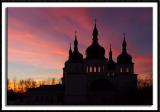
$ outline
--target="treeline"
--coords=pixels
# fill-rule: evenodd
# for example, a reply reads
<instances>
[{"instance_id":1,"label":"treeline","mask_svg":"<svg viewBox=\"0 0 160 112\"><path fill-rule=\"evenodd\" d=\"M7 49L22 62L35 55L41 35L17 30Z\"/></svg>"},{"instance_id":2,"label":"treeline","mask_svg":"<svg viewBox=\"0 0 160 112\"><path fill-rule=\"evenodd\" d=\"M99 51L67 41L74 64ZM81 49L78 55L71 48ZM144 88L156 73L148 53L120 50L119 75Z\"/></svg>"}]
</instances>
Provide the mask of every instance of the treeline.
<instances>
[{"instance_id":1,"label":"treeline","mask_svg":"<svg viewBox=\"0 0 160 112\"><path fill-rule=\"evenodd\" d=\"M10 91L11 90L15 92L20 92L20 93L24 92L28 89L30 88L34 88L38 87L42 85L54 85L58 83L62 83L62 78L61 78L58 80L57 80L54 78L46 80L42 80L36 81L30 78L29 78L25 80L18 80L14 79L12 80L8 79L7 82L7 90Z\"/></svg>"},{"instance_id":2,"label":"treeline","mask_svg":"<svg viewBox=\"0 0 160 112\"><path fill-rule=\"evenodd\" d=\"M152 81L151 79L144 79L146 80L142 79L139 79L137 83L138 88L141 89L151 87L153 82Z\"/></svg>"}]
</instances>

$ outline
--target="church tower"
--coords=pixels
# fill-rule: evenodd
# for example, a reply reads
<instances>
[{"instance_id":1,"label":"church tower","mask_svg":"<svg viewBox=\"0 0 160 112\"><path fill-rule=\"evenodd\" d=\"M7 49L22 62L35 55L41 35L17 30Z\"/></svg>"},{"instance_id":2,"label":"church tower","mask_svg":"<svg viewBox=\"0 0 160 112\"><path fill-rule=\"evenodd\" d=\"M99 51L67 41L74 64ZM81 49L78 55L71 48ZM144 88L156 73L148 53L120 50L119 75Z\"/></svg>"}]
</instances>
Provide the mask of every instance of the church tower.
<instances>
[{"instance_id":1,"label":"church tower","mask_svg":"<svg viewBox=\"0 0 160 112\"><path fill-rule=\"evenodd\" d=\"M127 52L127 44L125 38L125 34L123 34L124 36L124 38L122 46L122 53L118 56L117 61L118 66L117 71L118 73L133 74L134 72L134 63L132 62L132 58Z\"/></svg>"},{"instance_id":2,"label":"church tower","mask_svg":"<svg viewBox=\"0 0 160 112\"><path fill-rule=\"evenodd\" d=\"M108 65L108 71L107 75L110 76L115 76L116 74L115 69L116 71L116 61L115 63L112 57L112 53L111 44L110 46L109 56Z\"/></svg>"},{"instance_id":3,"label":"church tower","mask_svg":"<svg viewBox=\"0 0 160 112\"><path fill-rule=\"evenodd\" d=\"M131 54L130 56L127 52L127 43L125 39L125 34L122 35L124 35L124 39L122 45L122 52L117 58L117 64L116 68L118 83L118 87L121 92L125 93L136 90L137 88L137 74L134 74L134 62L133 64L132 59Z\"/></svg>"},{"instance_id":4,"label":"church tower","mask_svg":"<svg viewBox=\"0 0 160 112\"><path fill-rule=\"evenodd\" d=\"M64 80L63 82L64 86L64 92L65 90L64 96L65 104L83 104L85 102L86 86L85 67L84 69L84 66L83 55L79 52L78 47L78 42L76 32L75 32L74 49L72 53L71 47L70 45L69 55L69 59L65 62L65 66L63 70Z\"/></svg>"},{"instance_id":5,"label":"church tower","mask_svg":"<svg viewBox=\"0 0 160 112\"><path fill-rule=\"evenodd\" d=\"M79 51L78 46L78 42L77 33L75 32L74 46L73 51L71 44L68 53L68 59L65 63L63 70L63 74L64 96L64 104L99 104L103 103L104 100L111 103L111 100L115 98L116 95L127 95L125 94L131 91L132 94L135 89L137 89L137 74L134 74L134 63L132 62L132 58L130 54L128 54L127 49L127 43L125 37L125 33L124 35L124 39L122 45L122 52L117 58L117 63L113 60L111 44L110 46L109 53L109 58L105 58L105 49L100 45L98 36L99 34L97 27L96 20L95 22L92 34L92 42L90 46L86 49L86 56L84 59L83 56Z\"/></svg>"},{"instance_id":6,"label":"church tower","mask_svg":"<svg viewBox=\"0 0 160 112\"><path fill-rule=\"evenodd\" d=\"M107 76L108 68L107 64L108 60L105 56L105 49L100 45L98 39L99 41L98 35L99 33L97 27L96 20L95 22L92 34L92 42L90 46L86 49L86 58L84 59L85 65L85 69L87 80L87 93L90 97L91 95L90 99L91 101L94 97L93 94L98 94L95 92L99 92L98 91L94 91L98 88L103 89L105 88L103 88L106 83L107 83L105 79ZM100 91L102 90L98 90Z\"/></svg>"},{"instance_id":7,"label":"church tower","mask_svg":"<svg viewBox=\"0 0 160 112\"><path fill-rule=\"evenodd\" d=\"M107 59L105 57L105 49L101 46L99 45L98 38L98 30L96 24L96 20L95 23L92 35L93 36L92 40L92 44L86 49L86 56L85 60L86 66L86 73L89 74L104 74L106 71L106 65Z\"/></svg>"}]
</instances>

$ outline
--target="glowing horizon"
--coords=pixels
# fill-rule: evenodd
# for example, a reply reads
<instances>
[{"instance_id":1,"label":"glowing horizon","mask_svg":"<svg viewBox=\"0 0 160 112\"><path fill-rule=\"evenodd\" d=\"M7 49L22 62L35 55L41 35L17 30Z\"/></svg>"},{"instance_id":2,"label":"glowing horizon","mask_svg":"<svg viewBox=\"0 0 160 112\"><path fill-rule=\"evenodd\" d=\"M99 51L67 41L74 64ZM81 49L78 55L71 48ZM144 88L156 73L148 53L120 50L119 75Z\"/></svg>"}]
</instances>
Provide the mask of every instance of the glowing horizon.
<instances>
[{"instance_id":1,"label":"glowing horizon","mask_svg":"<svg viewBox=\"0 0 160 112\"><path fill-rule=\"evenodd\" d=\"M73 8L53 8L8 8L8 71L8 78L12 80L15 76L18 79L23 79L32 78L38 80L51 78L53 77L58 78L62 77L64 64L68 57L69 44L72 43L73 48L74 32L76 30L78 31L77 35L79 44L79 50L85 58L85 51L92 41L92 32L94 24L94 19L97 18L97 26L99 33L99 44L105 48L105 57L109 58L108 57L109 49L109 45L112 44L113 59L117 63L116 59L121 52L122 46L123 36L123 32L126 32L127 50L132 57L135 64L135 73L139 74L139 78L148 79L152 79L152 8Z\"/></svg>"}]
</instances>

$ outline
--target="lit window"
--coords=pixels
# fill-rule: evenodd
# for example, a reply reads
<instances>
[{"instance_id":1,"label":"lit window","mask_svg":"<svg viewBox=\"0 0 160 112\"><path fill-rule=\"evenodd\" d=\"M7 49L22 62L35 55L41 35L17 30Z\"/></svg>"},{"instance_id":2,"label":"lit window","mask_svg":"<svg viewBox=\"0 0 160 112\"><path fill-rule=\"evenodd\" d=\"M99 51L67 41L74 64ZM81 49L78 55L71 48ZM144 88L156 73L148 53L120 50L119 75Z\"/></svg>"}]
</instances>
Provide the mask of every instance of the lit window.
<instances>
[{"instance_id":1,"label":"lit window","mask_svg":"<svg viewBox=\"0 0 160 112\"><path fill-rule=\"evenodd\" d=\"M90 67L90 72L92 72L92 67Z\"/></svg>"},{"instance_id":2,"label":"lit window","mask_svg":"<svg viewBox=\"0 0 160 112\"><path fill-rule=\"evenodd\" d=\"M94 66L94 72L96 72L96 66Z\"/></svg>"},{"instance_id":3,"label":"lit window","mask_svg":"<svg viewBox=\"0 0 160 112\"><path fill-rule=\"evenodd\" d=\"M88 65L86 68L86 72L88 72Z\"/></svg>"},{"instance_id":4,"label":"lit window","mask_svg":"<svg viewBox=\"0 0 160 112\"><path fill-rule=\"evenodd\" d=\"M98 66L98 72L100 72L100 66Z\"/></svg>"},{"instance_id":5,"label":"lit window","mask_svg":"<svg viewBox=\"0 0 160 112\"><path fill-rule=\"evenodd\" d=\"M126 72L129 72L129 68L126 68Z\"/></svg>"},{"instance_id":6,"label":"lit window","mask_svg":"<svg viewBox=\"0 0 160 112\"><path fill-rule=\"evenodd\" d=\"M122 68L120 68L120 72L122 72Z\"/></svg>"}]
</instances>

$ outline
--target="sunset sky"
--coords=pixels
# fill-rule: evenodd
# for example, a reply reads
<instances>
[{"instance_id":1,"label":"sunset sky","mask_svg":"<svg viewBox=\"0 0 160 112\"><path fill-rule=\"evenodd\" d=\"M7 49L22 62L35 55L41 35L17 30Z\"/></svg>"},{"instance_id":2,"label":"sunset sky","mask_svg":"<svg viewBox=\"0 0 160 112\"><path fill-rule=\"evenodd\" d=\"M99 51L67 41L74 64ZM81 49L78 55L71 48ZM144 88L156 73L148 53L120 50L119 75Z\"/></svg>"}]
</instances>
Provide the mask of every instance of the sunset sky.
<instances>
[{"instance_id":1,"label":"sunset sky","mask_svg":"<svg viewBox=\"0 0 160 112\"><path fill-rule=\"evenodd\" d=\"M79 44L79 50L85 58L85 51L87 47L91 44L92 40L92 33L94 25L94 19L98 20L97 21L97 26L99 33L99 43L106 49L105 55L108 59L109 51L109 47L111 43L112 47L113 58L117 63L117 57L121 52L122 48L123 34L124 31L126 35L127 47L127 52L131 55L135 64L135 73L139 74L139 78L150 78L152 75L152 8L8 8L8 78L11 79L15 78L18 79L24 79L31 78L35 80L43 80L54 77L57 78L61 78L63 73L62 68L64 67L64 63L68 58L68 52L71 42L73 49L74 33L77 29L77 37Z\"/></svg>"}]
</instances>

